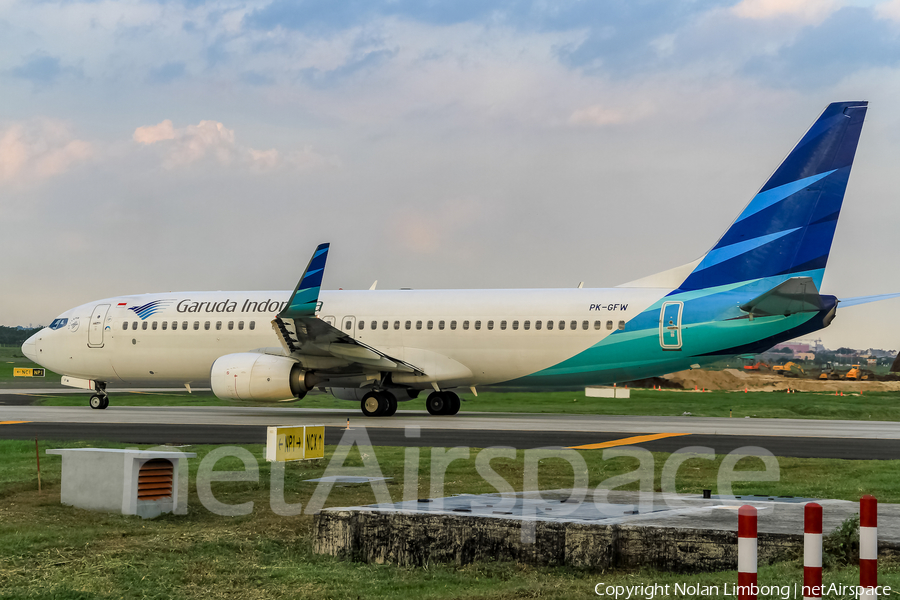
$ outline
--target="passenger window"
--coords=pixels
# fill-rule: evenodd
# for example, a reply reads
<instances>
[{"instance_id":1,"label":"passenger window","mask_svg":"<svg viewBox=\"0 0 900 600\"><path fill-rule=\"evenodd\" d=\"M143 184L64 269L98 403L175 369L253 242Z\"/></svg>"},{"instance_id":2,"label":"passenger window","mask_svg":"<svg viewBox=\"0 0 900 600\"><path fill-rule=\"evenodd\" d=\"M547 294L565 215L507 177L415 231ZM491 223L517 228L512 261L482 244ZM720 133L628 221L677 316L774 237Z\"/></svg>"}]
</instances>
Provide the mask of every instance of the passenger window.
<instances>
[{"instance_id":1,"label":"passenger window","mask_svg":"<svg viewBox=\"0 0 900 600\"><path fill-rule=\"evenodd\" d=\"M188 328L188 323L189 322L185 321L183 322L182 323L182 329L187 330Z\"/></svg>"},{"instance_id":2,"label":"passenger window","mask_svg":"<svg viewBox=\"0 0 900 600\"><path fill-rule=\"evenodd\" d=\"M255 329L255 321L250 321L249 326L250 331Z\"/></svg>"},{"instance_id":3,"label":"passenger window","mask_svg":"<svg viewBox=\"0 0 900 600\"><path fill-rule=\"evenodd\" d=\"M625 328L625 322L624 320L620 320L618 323L618 329L620 330L624 330Z\"/></svg>"},{"instance_id":4,"label":"passenger window","mask_svg":"<svg viewBox=\"0 0 900 600\"><path fill-rule=\"evenodd\" d=\"M406 330L410 330L411 328L411 321L407 320L406 322L405 320L405 328Z\"/></svg>"},{"instance_id":5,"label":"passenger window","mask_svg":"<svg viewBox=\"0 0 900 600\"><path fill-rule=\"evenodd\" d=\"M463 322L463 329L468 331L470 322L467 320Z\"/></svg>"},{"instance_id":6,"label":"passenger window","mask_svg":"<svg viewBox=\"0 0 900 600\"><path fill-rule=\"evenodd\" d=\"M144 321L141 326L142 330L147 330L148 326L148 323L145 321Z\"/></svg>"},{"instance_id":7,"label":"passenger window","mask_svg":"<svg viewBox=\"0 0 900 600\"><path fill-rule=\"evenodd\" d=\"M373 330L376 330L377 328L377 321L372 320L370 324L370 328Z\"/></svg>"},{"instance_id":8,"label":"passenger window","mask_svg":"<svg viewBox=\"0 0 900 600\"><path fill-rule=\"evenodd\" d=\"M416 322L416 329L421 331L423 323L420 320Z\"/></svg>"},{"instance_id":9,"label":"passenger window","mask_svg":"<svg viewBox=\"0 0 900 600\"><path fill-rule=\"evenodd\" d=\"M570 322L570 329L575 330L577 329L577 321L574 321L574 320Z\"/></svg>"},{"instance_id":10,"label":"passenger window","mask_svg":"<svg viewBox=\"0 0 900 600\"><path fill-rule=\"evenodd\" d=\"M178 323L177 321L173 321L172 324L172 330L174 331L178 329Z\"/></svg>"},{"instance_id":11,"label":"passenger window","mask_svg":"<svg viewBox=\"0 0 900 600\"><path fill-rule=\"evenodd\" d=\"M514 330L518 330L519 325L519 321L515 320L512 323L512 329Z\"/></svg>"},{"instance_id":12,"label":"passenger window","mask_svg":"<svg viewBox=\"0 0 900 600\"><path fill-rule=\"evenodd\" d=\"M346 331L347 330L348 331L352 329L352 321L348 319L347 321L346 319L344 326ZM242 329L242 325L239 325L239 328Z\"/></svg>"},{"instance_id":13,"label":"passenger window","mask_svg":"<svg viewBox=\"0 0 900 600\"><path fill-rule=\"evenodd\" d=\"M216 330L221 330L222 328L222 321L217 321L215 326Z\"/></svg>"},{"instance_id":14,"label":"passenger window","mask_svg":"<svg viewBox=\"0 0 900 600\"><path fill-rule=\"evenodd\" d=\"M151 329L155 331L158 327L158 324L155 320L152 324Z\"/></svg>"},{"instance_id":15,"label":"passenger window","mask_svg":"<svg viewBox=\"0 0 900 600\"><path fill-rule=\"evenodd\" d=\"M138 322L136 321L135 320L132 324L132 330L137 330L138 328Z\"/></svg>"},{"instance_id":16,"label":"passenger window","mask_svg":"<svg viewBox=\"0 0 900 600\"><path fill-rule=\"evenodd\" d=\"M441 320L438 325L439 330L444 330L445 328L445 321Z\"/></svg>"},{"instance_id":17,"label":"passenger window","mask_svg":"<svg viewBox=\"0 0 900 600\"><path fill-rule=\"evenodd\" d=\"M600 330L602 327L602 321L597 320L597 321L594 322L594 329L596 330Z\"/></svg>"},{"instance_id":18,"label":"passenger window","mask_svg":"<svg viewBox=\"0 0 900 600\"><path fill-rule=\"evenodd\" d=\"M474 324L474 329L476 330L480 330L481 328L482 323L480 320L476 320Z\"/></svg>"},{"instance_id":19,"label":"passenger window","mask_svg":"<svg viewBox=\"0 0 900 600\"><path fill-rule=\"evenodd\" d=\"M548 320L547 325L547 330L553 330L554 326L554 322L552 320Z\"/></svg>"},{"instance_id":20,"label":"passenger window","mask_svg":"<svg viewBox=\"0 0 900 600\"><path fill-rule=\"evenodd\" d=\"M193 328L196 332L198 329L199 331L200 325L199 321L195 321L193 325Z\"/></svg>"},{"instance_id":21,"label":"passenger window","mask_svg":"<svg viewBox=\"0 0 900 600\"><path fill-rule=\"evenodd\" d=\"M589 321L585 320L582 323L582 329L584 330L588 330L589 326Z\"/></svg>"},{"instance_id":22,"label":"passenger window","mask_svg":"<svg viewBox=\"0 0 900 600\"><path fill-rule=\"evenodd\" d=\"M565 321L560 320L558 325L558 329L562 331L563 330L565 330Z\"/></svg>"},{"instance_id":23,"label":"passenger window","mask_svg":"<svg viewBox=\"0 0 900 600\"><path fill-rule=\"evenodd\" d=\"M168 322L164 321L162 323L162 330L166 330Z\"/></svg>"},{"instance_id":24,"label":"passenger window","mask_svg":"<svg viewBox=\"0 0 900 600\"><path fill-rule=\"evenodd\" d=\"M126 321L124 322L123 323L123 330L127 330L129 325L130 324Z\"/></svg>"},{"instance_id":25,"label":"passenger window","mask_svg":"<svg viewBox=\"0 0 900 600\"><path fill-rule=\"evenodd\" d=\"M540 330L542 327L542 321L539 320L535 322L535 328L536 330Z\"/></svg>"},{"instance_id":26,"label":"passenger window","mask_svg":"<svg viewBox=\"0 0 900 600\"><path fill-rule=\"evenodd\" d=\"M457 327L457 321L453 320L455 321L451 321L450 326L451 330L455 330Z\"/></svg>"},{"instance_id":27,"label":"passenger window","mask_svg":"<svg viewBox=\"0 0 900 600\"><path fill-rule=\"evenodd\" d=\"M507 326L507 321L503 320L500 323L500 329L502 330L506 330Z\"/></svg>"},{"instance_id":28,"label":"passenger window","mask_svg":"<svg viewBox=\"0 0 900 600\"><path fill-rule=\"evenodd\" d=\"M383 330L387 330L389 325L388 321L383 321L382 326Z\"/></svg>"},{"instance_id":29,"label":"passenger window","mask_svg":"<svg viewBox=\"0 0 900 600\"><path fill-rule=\"evenodd\" d=\"M211 322L207 321L204 324L204 330L210 330Z\"/></svg>"},{"instance_id":30,"label":"passenger window","mask_svg":"<svg viewBox=\"0 0 900 600\"><path fill-rule=\"evenodd\" d=\"M358 328L361 330L364 330L365 328L365 322L362 320L360 320L358 324Z\"/></svg>"},{"instance_id":31,"label":"passenger window","mask_svg":"<svg viewBox=\"0 0 900 600\"><path fill-rule=\"evenodd\" d=\"M244 328L244 323L243 321L239 321L238 324L238 330L243 330Z\"/></svg>"},{"instance_id":32,"label":"passenger window","mask_svg":"<svg viewBox=\"0 0 900 600\"><path fill-rule=\"evenodd\" d=\"M526 320L523 324L523 329L525 330L529 330L531 325L530 321Z\"/></svg>"},{"instance_id":33,"label":"passenger window","mask_svg":"<svg viewBox=\"0 0 900 600\"><path fill-rule=\"evenodd\" d=\"M233 330L234 328L234 323L233 321L229 321L228 324L228 330Z\"/></svg>"},{"instance_id":34,"label":"passenger window","mask_svg":"<svg viewBox=\"0 0 900 600\"><path fill-rule=\"evenodd\" d=\"M394 322L394 328L395 330L399 330L400 326L400 322L399 320Z\"/></svg>"},{"instance_id":35,"label":"passenger window","mask_svg":"<svg viewBox=\"0 0 900 600\"><path fill-rule=\"evenodd\" d=\"M487 329L489 330L493 330L494 326L494 322L493 320L489 320L487 324Z\"/></svg>"},{"instance_id":36,"label":"passenger window","mask_svg":"<svg viewBox=\"0 0 900 600\"><path fill-rule=\"evenodd\" d=\"M613 321L609 320L606 325L607 330L612 330L613 328Z\"/></svg>"},{"instance_id":37,"label":"passenger window","mask_svg":"<svg viewBox=\"0 0 900 600\"><path fill-rule=\"evenodd\" d=\"M434 325L433 321L429 320L427 323L427 328L428 330L432 330Z\"/></svg>"}]
</instances>

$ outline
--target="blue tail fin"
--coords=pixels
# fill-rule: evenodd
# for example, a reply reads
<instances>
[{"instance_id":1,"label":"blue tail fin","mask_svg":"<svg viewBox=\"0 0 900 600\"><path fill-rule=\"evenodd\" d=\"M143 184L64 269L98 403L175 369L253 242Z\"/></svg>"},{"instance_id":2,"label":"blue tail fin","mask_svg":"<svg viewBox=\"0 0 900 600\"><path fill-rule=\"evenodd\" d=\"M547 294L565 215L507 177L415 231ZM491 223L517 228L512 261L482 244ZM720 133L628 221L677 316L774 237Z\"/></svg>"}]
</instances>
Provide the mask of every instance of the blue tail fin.
<instances>
[{"instance_id":1,"label":"blue tail fin","mask_svg":"<svg viewBox=\"0 0 900 600\"><path fill-rule=\"evenodd\" d=\"M867 102L840 102L830 104L807 132L715 246L701 261L679 288L684 291L700 289L762 278L804 272L820 287L867 108Z\"/></svg>"}]
</instances>

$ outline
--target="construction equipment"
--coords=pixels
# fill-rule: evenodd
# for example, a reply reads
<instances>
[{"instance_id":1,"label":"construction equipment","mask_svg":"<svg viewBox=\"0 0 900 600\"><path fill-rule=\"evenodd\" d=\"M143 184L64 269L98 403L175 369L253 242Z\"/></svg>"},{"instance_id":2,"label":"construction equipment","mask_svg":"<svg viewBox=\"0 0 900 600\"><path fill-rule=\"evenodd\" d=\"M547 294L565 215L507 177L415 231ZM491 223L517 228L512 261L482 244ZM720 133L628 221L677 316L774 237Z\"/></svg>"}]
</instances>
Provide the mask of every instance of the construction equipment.
<instances>
[{"instance_id":1,"label":"construction equipment","mask_svg":"<svg viewBox=\"0 0 900 600\"><path fill-rule=\"evenodd\" d=\"M859 364L854 364L856 365L851 365L851 369L844 376L845 379L854 380L868 380L871 372L867 370L861 369Z\"/></svg>"},{"instance_id":2,"label":"construction equipment","mask_svg":"<svg viewBox=\"0 0 900 600\"><path fill-rule=\"evenodd\" d=\"M745 370L749 370L758 371L762 367L767 369L771 369L770 365L762 361L758 361L753 365L748 364L743 367Z\"/></svg>"},{"instance_id":3,"label":"construction equipment","mask_svg":"<svg viewBox=\"0 0 900 600\"><path fill-rule=\"evenodd\" d=\"M823 380L839 380L841 377L839 373L834 369L833 363L827 362L822 368L818 379Z\"/></svg>"},{"instance_id":4,"label":"construction equipment","mask_svg":"<svg viewBox=\"0 0 900 600\"><path fill-rule=\"evenodd\" d=\"M789 361L781 365L776 365L772 367L772 371L777 374L789 377L798 377L805 374L804 368L792 361Z\"/></svg>"}]
</instances>

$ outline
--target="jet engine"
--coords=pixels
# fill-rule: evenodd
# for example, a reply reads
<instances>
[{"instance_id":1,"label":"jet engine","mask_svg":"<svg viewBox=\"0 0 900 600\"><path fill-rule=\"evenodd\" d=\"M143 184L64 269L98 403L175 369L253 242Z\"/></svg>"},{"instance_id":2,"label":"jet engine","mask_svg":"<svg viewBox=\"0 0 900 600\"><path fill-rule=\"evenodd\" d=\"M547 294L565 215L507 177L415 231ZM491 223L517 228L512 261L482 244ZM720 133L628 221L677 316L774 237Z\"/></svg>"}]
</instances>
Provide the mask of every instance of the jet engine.
<instances>
[{"instance_id":1,"label":"jet engine","mask_svg":"<svg viewBox=\"0 0 900 600\"><path fill-rule=\"evenodd\" d=\"M268 401L278 401L299 399L305 396L310 387L307 383L308 372L303 369L300 364L287 357L256 353L236 353L222 356L213 363L210 374L212 391L219 399L230 399Z\"/></svg>"}]
</instances>

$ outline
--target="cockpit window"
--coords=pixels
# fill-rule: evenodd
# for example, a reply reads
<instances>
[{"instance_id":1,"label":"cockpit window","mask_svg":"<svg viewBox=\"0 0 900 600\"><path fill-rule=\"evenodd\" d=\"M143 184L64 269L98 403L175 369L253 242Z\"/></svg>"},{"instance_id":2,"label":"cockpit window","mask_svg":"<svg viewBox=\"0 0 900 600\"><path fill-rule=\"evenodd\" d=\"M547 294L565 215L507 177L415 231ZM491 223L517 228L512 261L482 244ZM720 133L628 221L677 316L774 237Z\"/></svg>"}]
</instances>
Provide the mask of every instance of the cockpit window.
<instances>
[{"instance_id":1,"label":"cockpit window","mask_svg":"<svg viewBox=\"0 0 900 600\"><path fill-rule=\"evenodd\" d=\"M52 331L53 330L59 329L66 326L68 322L68 318L58 318L53 320L49 327Z\"/></svg>"}]
</instances>

